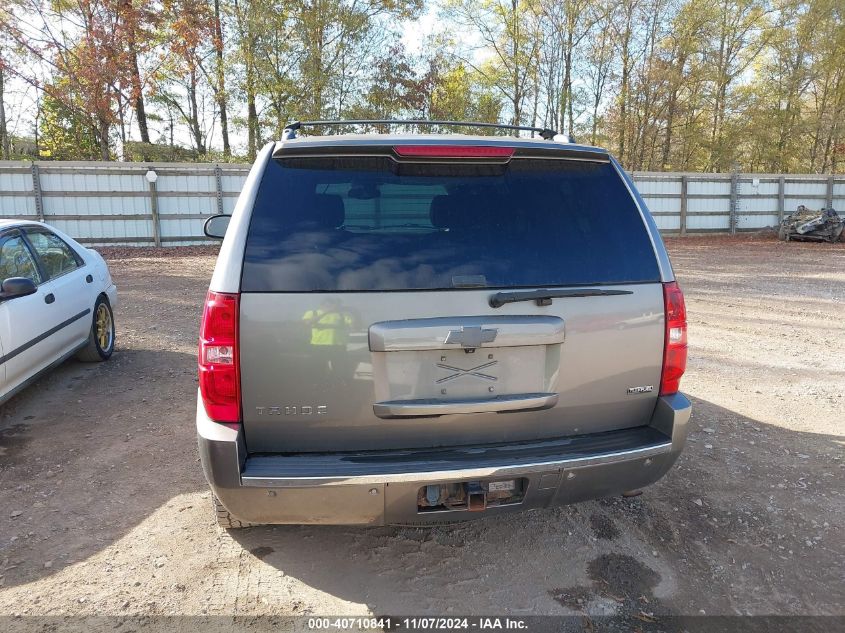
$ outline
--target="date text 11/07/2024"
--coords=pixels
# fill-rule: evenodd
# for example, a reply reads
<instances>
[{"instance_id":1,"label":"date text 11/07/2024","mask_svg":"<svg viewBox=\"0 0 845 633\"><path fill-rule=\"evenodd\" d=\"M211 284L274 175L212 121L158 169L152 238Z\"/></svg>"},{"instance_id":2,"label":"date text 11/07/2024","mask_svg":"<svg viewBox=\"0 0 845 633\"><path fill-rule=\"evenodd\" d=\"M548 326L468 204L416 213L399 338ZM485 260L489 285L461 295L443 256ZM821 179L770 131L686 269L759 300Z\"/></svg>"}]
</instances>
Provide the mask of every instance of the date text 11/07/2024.
<instances>
[{"instance_id":1,"label":"date text 11/07/2024","mask_svg":"<svg viewBox=\"0 0 845 633\"><path fill-rule=\"evenodd\" d=\"M312 630L341 630L352 629L359 630L364 629L389 631L398 629L419 630L524 630L528 628L526 621L518 618L502 617L412 617L393 618L386 617L324 618L308 618L308 628Z\"/></svg>"}]
</instances>

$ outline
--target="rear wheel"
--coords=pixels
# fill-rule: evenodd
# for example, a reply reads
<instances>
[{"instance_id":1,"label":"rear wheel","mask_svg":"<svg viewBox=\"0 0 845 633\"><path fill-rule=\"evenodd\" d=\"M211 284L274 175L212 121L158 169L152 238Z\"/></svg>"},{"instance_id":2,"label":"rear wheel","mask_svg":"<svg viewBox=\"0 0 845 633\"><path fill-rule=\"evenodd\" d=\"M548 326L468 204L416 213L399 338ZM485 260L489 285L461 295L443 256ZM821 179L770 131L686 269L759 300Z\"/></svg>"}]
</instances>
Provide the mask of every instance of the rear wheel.
<instances>
[{"instance_id":1,"label":"rear wheel","mask_svg":"<svg viewBox=\"0 0 845 633\"><path fill-rule=\"evenodd\" d=\"M79 360L87 362L98 362L108 360L114 351L115 337L115 329L113 313L108 300L104 295L99 295L94 307L92 325L87 344L76 354Z\"/></svg>"},{"instance_id":2,"label":"rear wheel","mask_svg":"<svg viewBox=\"0 0 845 633\"><path fill-rule=\"evenodd\" d=\"M219 500L213 492L211 495L214 511L216 518L217 524L225 529L239 529L253 526L254 524L242 521L232 516Z\"/></svg>"}]
</instances>

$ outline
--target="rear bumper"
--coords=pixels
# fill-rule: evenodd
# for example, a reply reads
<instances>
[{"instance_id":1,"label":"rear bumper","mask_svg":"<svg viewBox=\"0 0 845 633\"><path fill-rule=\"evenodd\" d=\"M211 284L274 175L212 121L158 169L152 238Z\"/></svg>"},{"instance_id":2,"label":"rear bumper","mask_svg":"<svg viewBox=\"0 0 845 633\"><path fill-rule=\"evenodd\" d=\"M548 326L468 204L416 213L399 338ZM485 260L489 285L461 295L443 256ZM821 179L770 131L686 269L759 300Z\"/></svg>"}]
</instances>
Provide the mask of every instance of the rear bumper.
<instances>
[{"instance_id":1,"label":"rear bumper","mask_svg":"<svg viewBox=\"0 0 845 633\"><path fill-rule=\"evenodd\" d=\"M379 451L314 455L247 455L241 426L217 424L206 417L202 403L198 402L197 427L200 454L204 472L216 496L233 515L246 522L285 524L361 524L366 525L439 523L588 500L650 485L664 475L678 458L685 442L691 405L682 394L659 398L649 426L533 443L411 451ZM419 513L416 493L425 485L455 482L500 480L519 477L528 484L521 503L486 508L482 513L457 510Z\"/></svg>"}]
</instances>

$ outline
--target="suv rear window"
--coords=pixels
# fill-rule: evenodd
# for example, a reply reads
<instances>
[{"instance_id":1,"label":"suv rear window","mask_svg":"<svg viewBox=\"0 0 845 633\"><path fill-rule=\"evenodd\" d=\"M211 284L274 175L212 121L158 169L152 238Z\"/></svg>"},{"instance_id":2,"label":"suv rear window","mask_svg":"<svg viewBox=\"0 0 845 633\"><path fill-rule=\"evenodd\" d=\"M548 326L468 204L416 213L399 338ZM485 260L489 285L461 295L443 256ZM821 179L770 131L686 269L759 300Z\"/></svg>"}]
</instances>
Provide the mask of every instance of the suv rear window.
<instances>
[{"instance_id":1,"label":"suv rear window","mask_svg":"<svg viewBox=\"0 0 845 633\"><path fill-rule=\"evenodd\" d=\"M270 160L259 188L248 233L241 290L263 292L414 290L536 287L659 282L658 264L645 225L623 181L610 163L565 160L514 158L506 165L452 163L408 163L381 156L285 158Z\"/></svg>"}]
</instances>

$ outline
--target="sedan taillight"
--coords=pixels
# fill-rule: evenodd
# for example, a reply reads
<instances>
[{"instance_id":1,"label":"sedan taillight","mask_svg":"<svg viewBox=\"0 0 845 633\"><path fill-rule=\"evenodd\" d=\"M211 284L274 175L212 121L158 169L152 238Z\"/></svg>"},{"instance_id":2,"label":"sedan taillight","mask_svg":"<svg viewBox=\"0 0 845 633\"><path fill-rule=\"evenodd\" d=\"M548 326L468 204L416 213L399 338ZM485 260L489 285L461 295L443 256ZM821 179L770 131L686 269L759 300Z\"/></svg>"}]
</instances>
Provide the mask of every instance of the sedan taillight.
<instances>
[{"instance_id":1,"label":"sedan taillight","mask_svg":"<svg viewBox=\"0 0 845 633\"><path fill-rule=\"evenodd\" d=\"M687 360L687 325L685 305L683 293L676 281L663 284L665 313L665 332L664 355L660 391L660 395L670 395L678 392L681 378L685 371Z\"/></svg>"},{"instance_id":2,"label":"sedan taillight","mask_svg":"<svg viewBox=\"0 0 845 633\"><path fill-rule=\"evenodd\" d=\"M210 291L207 295L200 329L198 362L199 368L199 385L201 397L207 414L212 419L219 422L239 422L241 413L238 352L238 330L239 296L235 294L214 293Z\"/></svg>"}]
</instances>

